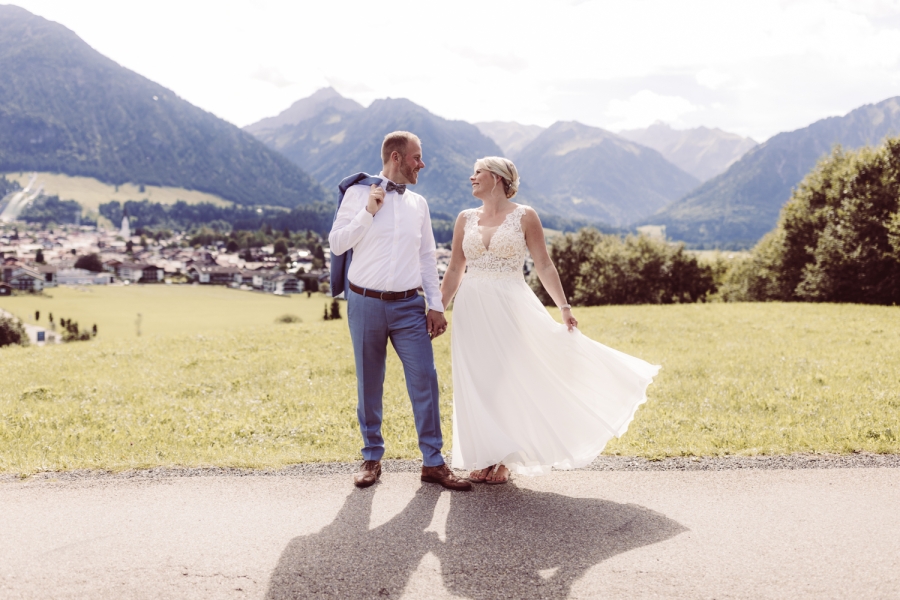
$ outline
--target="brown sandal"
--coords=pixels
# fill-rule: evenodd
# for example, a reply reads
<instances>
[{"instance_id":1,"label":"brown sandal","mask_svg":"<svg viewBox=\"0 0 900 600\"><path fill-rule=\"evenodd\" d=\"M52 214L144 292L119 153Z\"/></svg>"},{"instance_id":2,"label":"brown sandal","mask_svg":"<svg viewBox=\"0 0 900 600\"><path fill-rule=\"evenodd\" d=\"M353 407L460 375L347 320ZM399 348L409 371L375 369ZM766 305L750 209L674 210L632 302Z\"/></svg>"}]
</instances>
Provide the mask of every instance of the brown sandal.
<instances>
[{"instance_id":1,"label":"brown sandal","mask_svg":"<svg viewBox=\"0 0 900 600\"><path fill-rule=\"evenodd\" d=\"M486 475L484 483L491 485L503 484L508 483L511 473L507 467L506 477L504 479L496 480L488 480ZM501 466L506 466L501 463L497 463L499 464L494 465L490 473L490 476L493 476L497 474Z\"/></svg>"},{"instance_id":2,"label":"brown sandal","mask_svg":"<svg viewBox=\"0 0 900 600\"><path fill-rule=\"evenodd\" d=\"M475 470L471 472L467 478L470 482L475 483L485 483L487 477L488 471L492 467L487 467L487 468ZM475 475L480 473L480 476Z\"/></svg>"}]
</instances>

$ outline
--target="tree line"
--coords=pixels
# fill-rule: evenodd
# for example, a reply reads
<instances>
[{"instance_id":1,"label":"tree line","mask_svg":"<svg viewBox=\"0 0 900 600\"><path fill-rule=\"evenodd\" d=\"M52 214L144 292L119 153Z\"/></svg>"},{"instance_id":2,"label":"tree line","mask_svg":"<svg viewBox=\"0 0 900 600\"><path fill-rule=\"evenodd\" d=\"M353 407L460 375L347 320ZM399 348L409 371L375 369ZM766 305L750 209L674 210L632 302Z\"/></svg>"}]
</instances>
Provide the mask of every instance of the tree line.
<instances>
[{"instance_id":1,"label":"tree line","mask_svg":"<svg viewBox=\"0 0 900 600\"><path fill-rule=\"evenodd\" d=\"M795 190L783 208L776 227L757 244L746 258L703 262L680 246L642 236L605 235L590 227L552 239L549 252L558 269L565 290L573 304L587 306L611 304L659 304L704 301L785 301L846 302L890 305L900 303L900 138L893 138L877 148L866 147L851 152L836 146L831 155L822 158ZM551 302L536 278L531 285L546 304Z\"/></svg>"},{"instance_id":2,"label":"tree line","mask_svg":"<svg viewBox=\"0 0 900 600\"><path fill-rule=\"evenodd\" d=\"M43 226L80 223L86 225L96 225L96 221L89 217L82 215L82 206L74 200L60 200L58 196L41 196L36 199L21 212L19 219L25 222L39 224Z\"/></svg>"},{"instance_id":3,"label":"tree line","mask_svg":"<svg viewBox=\"0 0 900 600\"><path fill-rule=\"evenodd\" d=\"M900 138L893 138L877 148L866 147L852 152L836 147L830 156L824 157L800 184L782 210L777 226L754 247L751 257L732 268L724 280L722 292L725 299L740 301L789 301L844 302L891 305L900 302L900 161Z\"/></svg>"},{"instance_id":4,"label":"tree line","mask_svg":"<svg viewBox=\"0 0 900 600\"><path fill-rule=\"evenodd\" d=\"M288 229L292 231L310 230L320 233L330 230L334 212L334 206L321 202L298 206L291 210L275 207L249 207L237 205L225 207L209 203L190 204L184 201L169 205L142 200L125 202L113 201L99 205L99 213L118 226L126 212L132 225L148 229L164 229L187 231L204 225L217 230L227 229L254 230L267 226L277 230Z\"/></svg>"}]
</instances>

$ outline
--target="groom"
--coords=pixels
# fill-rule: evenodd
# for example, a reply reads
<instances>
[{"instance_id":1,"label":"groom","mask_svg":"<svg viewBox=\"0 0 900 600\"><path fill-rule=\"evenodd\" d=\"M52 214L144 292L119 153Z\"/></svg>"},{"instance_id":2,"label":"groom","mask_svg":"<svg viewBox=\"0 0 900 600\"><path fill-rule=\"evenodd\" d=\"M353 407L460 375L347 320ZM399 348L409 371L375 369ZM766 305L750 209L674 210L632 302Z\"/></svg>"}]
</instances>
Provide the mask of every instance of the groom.
<instances>
[{"instance_id":1,"label":"groom","mask_svg":"<svg viewBox=\"0 0 900 600\"><path fill-rule=\"evenodd\" d=\"M381 433L383 385L386 367L387 341L391 342L403 365L423 459L421 480L436 483L453 490L471 490L471 483L453 475L441 456L442 440L439 410L439 390L431 340L445 332L446 328L436 265L435 245L428 206L423 197L406 189L417 182L418 172L425 168L420 139L412 133L398 130L385 136L381 152L383 169L379 176L382 185L355 185L347 190L336 216L329 238L332 253L339 255L354 250L349 270L348 318L356 365L358 396L357 414L364 443L362 451L364 462L353 480L357 487L369 487L380 478L384 443ZM425 300L418 293L419 286L425 290Z\"/></svg>"}]
</instances>

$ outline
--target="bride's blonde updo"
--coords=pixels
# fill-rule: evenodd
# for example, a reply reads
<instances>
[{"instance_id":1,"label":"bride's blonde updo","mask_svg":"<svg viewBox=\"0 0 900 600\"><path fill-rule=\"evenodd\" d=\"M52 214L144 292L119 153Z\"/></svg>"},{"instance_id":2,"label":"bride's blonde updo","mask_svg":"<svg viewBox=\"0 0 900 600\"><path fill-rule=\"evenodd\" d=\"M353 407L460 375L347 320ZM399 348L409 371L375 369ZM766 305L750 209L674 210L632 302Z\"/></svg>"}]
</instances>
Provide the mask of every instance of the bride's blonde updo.
<instances>
[{"instance_id":1,"label":"bride's blonde updo","mask_svg":"<svg viewBox=\"0 0 900 600\"><path fill-rule=\"evenodd\" d=\"M505 194L508 199L513 198L517 193L520 182L519 176L516 168L512 161L502 157L491 156L482 158L476 161L475 165L475 169L482 168L500 177L503 182Z\"/></svg>"}]
</instances>

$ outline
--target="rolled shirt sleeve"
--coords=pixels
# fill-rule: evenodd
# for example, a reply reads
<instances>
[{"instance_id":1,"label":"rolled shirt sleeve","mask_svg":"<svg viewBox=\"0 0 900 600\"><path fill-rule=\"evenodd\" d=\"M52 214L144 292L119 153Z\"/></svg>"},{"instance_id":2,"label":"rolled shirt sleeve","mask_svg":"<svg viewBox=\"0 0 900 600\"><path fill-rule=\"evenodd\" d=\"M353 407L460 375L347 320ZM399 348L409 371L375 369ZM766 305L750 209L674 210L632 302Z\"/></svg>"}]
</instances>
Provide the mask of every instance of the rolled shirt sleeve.
<instances>
[{"instance_id":1,"label":"rolled shirt sleeve","mask_svg":"<svg viewBox=\"0 0 900 600\"><path fill-rule=\"evenodd\" d=\"M329 244L332 251L337 255L343 254L354 247L361 240L372 225L373 217L366 209L368 197L368 188L363 186L353 186L346 192L329 235Z\"/></svg>"},{"instance_id":2,"label":"rolled shirt sleeve","mask_svg":"<svg viewBox=\"0 0 900 600\"><path fill-rule=\"evenodd\" d=\"M436 247L429 210L427 203L423 201L425 214L422 220L422 227L419 259L422 284L429 310L444 312L436 262Z\"/></svg>"}]
</instances>

